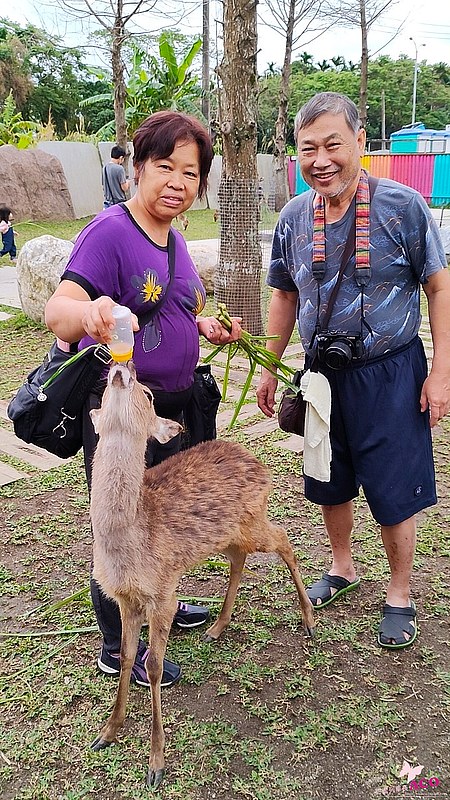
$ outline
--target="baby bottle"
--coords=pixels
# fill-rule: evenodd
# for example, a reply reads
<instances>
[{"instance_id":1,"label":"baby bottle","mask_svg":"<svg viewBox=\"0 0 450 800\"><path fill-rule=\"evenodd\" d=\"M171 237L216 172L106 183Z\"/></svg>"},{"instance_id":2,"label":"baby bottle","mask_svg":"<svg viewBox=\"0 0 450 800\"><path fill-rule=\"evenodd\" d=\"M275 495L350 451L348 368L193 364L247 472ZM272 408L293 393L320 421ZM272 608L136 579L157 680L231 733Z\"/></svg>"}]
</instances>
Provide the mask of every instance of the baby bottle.
<instances>
[{"instance_id":1,"label":"baby bottle","mask_svg":"<svg viewBox=\"0 0 450 800\"><path fill-rule=\"evenodd\" d=\"M131 312L128 307L120 305L115 305L111 311L115 321L115 326L111 333L112 338L108 346L110 350L112 358L117 362L125 362L132 358L134 342L134 336L132 326Z\"/></svg>"}]
</instances>

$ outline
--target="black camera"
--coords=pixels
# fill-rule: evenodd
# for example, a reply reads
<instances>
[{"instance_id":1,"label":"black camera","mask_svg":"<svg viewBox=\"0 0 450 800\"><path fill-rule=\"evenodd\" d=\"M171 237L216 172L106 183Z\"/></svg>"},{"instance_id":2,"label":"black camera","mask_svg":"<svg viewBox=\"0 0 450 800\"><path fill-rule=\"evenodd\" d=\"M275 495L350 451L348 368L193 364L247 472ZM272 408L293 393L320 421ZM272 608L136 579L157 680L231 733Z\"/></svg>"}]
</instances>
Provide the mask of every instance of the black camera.
<instances>
[{"instance_id":1,"label":"black camera","mask_svg":"<svg viewBox=\"0 0 450 800\"><path fill-rule=\"evenodd\" d=\"M361 333L352 334L335 331L330 331L317 334L317 355L320 362L333 369L341 369L349 365L352 360L357 360L362 358L364 354L364 346Z\"/></svg>"}]
</instances>

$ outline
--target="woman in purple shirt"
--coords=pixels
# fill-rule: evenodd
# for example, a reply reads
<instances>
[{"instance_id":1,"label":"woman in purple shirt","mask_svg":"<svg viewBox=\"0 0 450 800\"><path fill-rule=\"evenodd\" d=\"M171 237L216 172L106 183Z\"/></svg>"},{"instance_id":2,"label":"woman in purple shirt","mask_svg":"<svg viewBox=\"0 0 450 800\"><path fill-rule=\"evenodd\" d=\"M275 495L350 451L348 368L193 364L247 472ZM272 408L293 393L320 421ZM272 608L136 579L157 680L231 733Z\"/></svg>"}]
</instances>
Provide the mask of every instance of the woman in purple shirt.
<instances>
[{"instance_id":1,"label":"woman in purple shirt","mask_svg":"<svg viewBox=\"0 0 450 800\"><path fill-rule=\"evenodd\" d=\"M180 421L185 407L191 396L194 370L199 356L199 333L216 345L238 339L240 332L239 320L234 319L231 334L213 317L198 317L205 304L205 292L181 234L171 227L174 218L188 209L196 198L204 196L213 156L212 145L207 131L197 119L178 112L162 111L150 116L137 130L133 140L136 193L129 201L111 207L97 215L78 237L60 284L46 305L45 322L58 338L68 342L79 342L80 349L92 341L109 343L114 322L111 309L116 303L129 307L134 315L135 344L133 358L139 380L153 391L157 415ZM103 641L97 667L105 674L118 675L120 671L121 620L118 605L103 595L97 583L91 577L91 595ZM84 455L87 480L90 487L92 458L96 443L96 438L89 415L91 409L100 405L104 381L92 393L86 406L84 444ZM174 620L180 627L194 627L207 621L208 609L179 603ZM149 440L146 457L147 467L159 463L180 449L180 436L165 445ZM139 685L149 686L145 667L146 645L140 641L131 679ZM162 686L171 686L179 680L181 671L178 665L165 659ZM151 319L139 329L138 318L146 313L167 294L167 298ZM168 244L169 232L174 239L174 275L169 279Z\"/></svg>"}]
</instances>

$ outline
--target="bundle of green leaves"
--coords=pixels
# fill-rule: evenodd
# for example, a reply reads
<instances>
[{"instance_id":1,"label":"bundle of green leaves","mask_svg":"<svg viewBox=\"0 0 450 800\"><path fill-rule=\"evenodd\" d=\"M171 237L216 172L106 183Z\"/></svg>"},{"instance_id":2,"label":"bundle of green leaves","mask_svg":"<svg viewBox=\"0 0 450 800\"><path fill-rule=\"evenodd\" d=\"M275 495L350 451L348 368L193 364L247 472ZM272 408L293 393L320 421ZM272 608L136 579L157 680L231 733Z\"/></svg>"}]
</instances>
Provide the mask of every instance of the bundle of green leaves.
<instances>
[{"instance_id":1,"label":"bundle of green leaves","mask_svg":"<svg viewBox=\"0 0 450 800\"><path fill-rule=\"evenodd\" d=\"M222 389L222 401L226 398L231 360L237 354L247 356L249 363L249 370L240 396L228 427L229 429L233 427L244 404L257 366L265 368L297 394L299 388L292 383L292 377L295 373L295 369L283 363L274 352L267 349L263 344L269 340L280 338L276 336L255 336L243 329L239 341L217 346L208 356L203 359L205 363L210 363L222 349L228 349ZM218 303L218 309L215 316L227 330L231 331L232 321L225 303Z\"/></svg>"}]
</instances>

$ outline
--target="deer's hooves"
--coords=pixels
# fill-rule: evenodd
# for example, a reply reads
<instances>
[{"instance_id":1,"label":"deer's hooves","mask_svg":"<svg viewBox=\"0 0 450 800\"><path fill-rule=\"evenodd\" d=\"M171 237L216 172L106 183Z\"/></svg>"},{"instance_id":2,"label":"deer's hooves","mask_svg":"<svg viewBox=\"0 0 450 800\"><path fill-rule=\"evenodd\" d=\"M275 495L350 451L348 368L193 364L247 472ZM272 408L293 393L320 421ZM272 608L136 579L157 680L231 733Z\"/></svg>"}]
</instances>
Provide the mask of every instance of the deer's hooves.
<instances>
[{"instance_id":1,"label":"deer's hooves","mask_svg":"<svg viewBox=\"0 0 450 800\"><path fill-rule=\"evenodd\" d=\"M217 641L217 638L216 638L212 636L207 632L203 635L203 641L207 643L212 643Z\"/></svg>"},{"instance_id":2,"label":"deer's hooves","mask_svg":"<svg viewBox=\"0 0 450 800\"><path fill-rule=\"evenodd\" d=\"M114 742L103 739L101 735L99 735L91 744L90 746L92 750L97 751L101 751L99 750L105 749L113 744L113 743Z\"/></svg>"},{"instance_id":3,"label":"deer's hooves","mask_svg":"<svg viewBox=\"0 0 450 800\"><path fill-rule=\"evenodd\" d=\"M310 638L314 638L315 634L316 628L315 626L309 627L311 626L305 626L305 630L304 628L306 635Z\"/></svg>"},{"instance_id":4,"label":"deer's hooves","mask_svg":"<svg viewBox=\"0 0 450 800\"><path fill-rule=\"evenodd\" d=\"M149 769L147 776L147 786L155 791L159 787L164 777L165 771L164 769L160 769L156 770Z\"/></svg>"}]
</instances>

